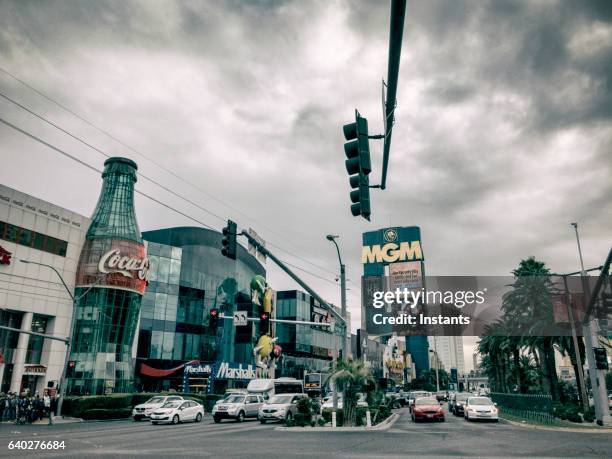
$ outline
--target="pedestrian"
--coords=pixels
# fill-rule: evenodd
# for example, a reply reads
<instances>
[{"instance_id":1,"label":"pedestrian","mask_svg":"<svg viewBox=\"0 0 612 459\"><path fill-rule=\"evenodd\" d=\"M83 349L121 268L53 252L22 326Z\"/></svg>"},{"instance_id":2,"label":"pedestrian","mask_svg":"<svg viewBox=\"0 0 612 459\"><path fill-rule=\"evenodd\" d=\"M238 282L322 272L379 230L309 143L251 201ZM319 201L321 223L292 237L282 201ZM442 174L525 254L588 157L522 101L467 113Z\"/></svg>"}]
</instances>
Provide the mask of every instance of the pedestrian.
<instances>
[{"instance_id":1,"label":"pedestrian","mask_svg":"<svg viewBox=\"0 0 612 459\"><path fill-rule=\"evenodd\" d=\"M45 416L48 416L49 421L49 425L53 423L51 411L51 399L47 391L44 395L43 398L43 403Z\"/></svg>"},{"instance_id":2,"label":"pedestrian","mask_svg":"<svg viewBox=\"0 0 612 459\"><path fill-rule=\"evenodd\" d=\"M0 392L0 422L2 422L3 421L5 408L6 400L7 397L3 391L1 394Z\"/></svg>"},{"instance_id":3,"label":"pedestrian","mask_svg":"<svg viewBox=\"0 0 612 459\"><path fill-rule=\"evenodd\" d=\"M16 393L12 393L11 400L10 398L9 416L9 420L12 421L16 419L19 400Z\"/></svg>"}]
</instances>

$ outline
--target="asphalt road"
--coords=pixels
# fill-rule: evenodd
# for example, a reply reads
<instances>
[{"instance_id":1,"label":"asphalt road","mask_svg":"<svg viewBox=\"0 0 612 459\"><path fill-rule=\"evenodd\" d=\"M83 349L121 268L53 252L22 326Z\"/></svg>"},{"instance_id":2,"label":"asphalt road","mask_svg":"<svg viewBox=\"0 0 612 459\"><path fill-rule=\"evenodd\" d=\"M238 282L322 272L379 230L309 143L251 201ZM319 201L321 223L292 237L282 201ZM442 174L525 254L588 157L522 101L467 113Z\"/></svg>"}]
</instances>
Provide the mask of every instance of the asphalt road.
<instances>
[{"instance_id":1,"label":"asphalt road","mask_svg":"<svg viewBox=\"0 0 612 459\"><path fill-rule=\"evenodd\" d=\"M146 457L150 458L193 457L253 458L304 457L391 458L425 456L532 457L608 457L612 456L612 433L581 433L535 430L511 425L504 422L496 423L468 422L447 414L447 421L443 423L413 423L406 411L402 409L402 417L388 431L352 432L320 432L300 433L275 431L276 424L261 425L257 420L238 423L230 421L214 424L209 416L200 424L162 425L154 426L147 422L136 423L129 421L96 422L48 426L40 425L28 426L0 425L0 457ZM7 449L10 440L56 440L65 442L65 449L53 451Z\"/></svg>"}]
</instances>

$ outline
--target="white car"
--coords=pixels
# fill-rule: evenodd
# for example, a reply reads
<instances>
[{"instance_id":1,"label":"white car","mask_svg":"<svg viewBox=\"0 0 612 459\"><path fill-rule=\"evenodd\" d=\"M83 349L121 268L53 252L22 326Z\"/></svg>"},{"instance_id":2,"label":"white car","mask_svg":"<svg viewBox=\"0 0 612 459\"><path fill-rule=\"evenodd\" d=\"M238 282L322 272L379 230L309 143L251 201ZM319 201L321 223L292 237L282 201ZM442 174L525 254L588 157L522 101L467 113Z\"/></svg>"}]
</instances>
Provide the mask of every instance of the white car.
<instances>
[{"instance_id":1,"label":"white car","mask_svg":"<svg viewBox=\"0 0 612 459\"><path fill-rule=\"evenodd\" d=\"M194 401L188 400L176 400L174 401L170 401L155 410L150 416L152 424L166 423L179 424L177 423L188 421L201 422L204 415L204 409L202 405Z\"/></svg>"},{"instance_id":2,"label":"white car","mask_svg":"<svg viewBox=\"0 0 612 459\"><path fill-rule=\"evenodd\" d=\"M497 422L499 421L499 410L489 397L474 396L468 398L464 405L464 418L468 421L482 419L493 420Z\"/></svg>"},{"instance_id":3,"label":"white car","mask_svg":"<svg viewBox=\"0 0 612 459\"><path fill-rule=\"evenodd\" d=\"M284 420L292 420L297 412L297 401L308 396L305 394L278 394L269 398L260 408L258 414L258 418L261 423L265 423L269 420L283 421Z\"/></svg>"},{"instance_id":4,"label":"white car","mask_svg":"<svg viewBox=\"0 0 612 459\"><path fill-rule=\"evenodd\" d=\"M155 396L143 403L135 406L132 412L132 417L135 421L139 421L146 418L150 418L152 412L166 403L172 401L183 400L182 396Z\"/></svg>"},{"instance_id":5,"label":"white car","mask_svg":"<svg viewBox=\"0 0 612 459\"><path fill-rule=\"evenodd\" d=\"M258 394L248 394L246 395L232 395L228 397L220 403L214 405L212 411L213 419L215 423L219 423L224 419L233 419L241 423L247 417L258 418L259 409L263 404L264 400L262 396Z\"/></svg>"}]
</instances>

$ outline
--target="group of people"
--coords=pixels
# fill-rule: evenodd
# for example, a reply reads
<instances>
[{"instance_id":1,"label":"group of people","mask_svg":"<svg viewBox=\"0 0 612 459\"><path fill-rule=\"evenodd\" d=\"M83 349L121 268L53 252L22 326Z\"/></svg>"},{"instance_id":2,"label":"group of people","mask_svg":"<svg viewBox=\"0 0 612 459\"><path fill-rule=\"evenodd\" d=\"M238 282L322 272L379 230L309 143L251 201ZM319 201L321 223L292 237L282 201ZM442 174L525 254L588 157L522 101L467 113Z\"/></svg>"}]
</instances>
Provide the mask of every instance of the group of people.
<instances>
[{"instance_id":1,"label":"group of people","mask_svg":"<svg viewBox=\"0 0 612 459\"><path fill-rule=\"evenodd\" d=\"M55 400L46 394L41 397L38 393L33 396L25 393L19 394L9 392L8 394L0 393L0 422L14 422L19 424L32 423L40 419L48 419L52 411L54 410Z\"/></svg>"}]
</instances>

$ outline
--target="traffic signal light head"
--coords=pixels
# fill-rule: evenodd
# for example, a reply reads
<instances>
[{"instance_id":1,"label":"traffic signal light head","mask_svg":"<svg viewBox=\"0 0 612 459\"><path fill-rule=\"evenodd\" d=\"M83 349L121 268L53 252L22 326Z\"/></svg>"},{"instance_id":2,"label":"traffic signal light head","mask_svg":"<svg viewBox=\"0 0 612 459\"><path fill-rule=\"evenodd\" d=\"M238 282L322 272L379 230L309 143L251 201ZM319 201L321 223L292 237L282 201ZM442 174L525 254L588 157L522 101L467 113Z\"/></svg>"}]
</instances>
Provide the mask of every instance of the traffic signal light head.
<instances>
[{"instance_id":1,"label":"traffic signal light head","mask_svg":"<svg viewBox=\"0 0 612 459\"><path fill-rule=\"evenodd\" d=\"M237 224L229 219L227 225L227 226L223 228L222 233L223 233L222 242L222 249L221 251L223 255L231 259L236 259L237 249L237 243L236 239L237 235Z\"/></svg>"},{"instance_id":2,"label":"traffic signal light head","mask_svg":"<svg viewBox=\"0 0 612 459\"><path fill-rule=\"evenodd\" d=\"M260 333L263 334L268 334L270 331L270 313L268 312L262 312L260 315Z\"/></svg>"},{"instance_id":3,"label":"traffic signal light head","mask_svg":"<svg viewBox=\"0 0 612 459\"><path fill-rule=\"evenodd\" d=\"M606 350L604 347L594 347L593 350L595 357L595 359L596 369L607 370L609 367L607 359L607 355Z\"/></svg>"},{"instance_id":4,"label":"traffic signal light head","mask_svg":"<svg viewBox=\"0 0 612 459\"><path fill-rule=\"evenodd\" d=\"M219 324L219 310L217 309L211 309L209 315L209 325L214 333L217 329Z\"/></svg>"},{"instance_id":5,"label":"traffic signal light head","mask_svg":"<svg viewBox=\"0 0 612 459\"><path fill-rule=\"evenodd\" d=\"M359 115L359 111L355 110L356 121L343 127L344 136L347 141L344 145L345 154L347 158L345 161L346 170L349 175L349 182L352 189L350 193L351 204L351 212L353 216L362 216L368 220L370 219L370 212L369 182L368 175L371 171L371 161L370 157L367 120Z\"/></svg>"}]
</instances>

